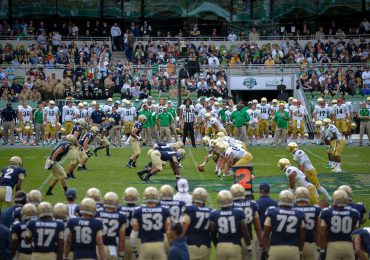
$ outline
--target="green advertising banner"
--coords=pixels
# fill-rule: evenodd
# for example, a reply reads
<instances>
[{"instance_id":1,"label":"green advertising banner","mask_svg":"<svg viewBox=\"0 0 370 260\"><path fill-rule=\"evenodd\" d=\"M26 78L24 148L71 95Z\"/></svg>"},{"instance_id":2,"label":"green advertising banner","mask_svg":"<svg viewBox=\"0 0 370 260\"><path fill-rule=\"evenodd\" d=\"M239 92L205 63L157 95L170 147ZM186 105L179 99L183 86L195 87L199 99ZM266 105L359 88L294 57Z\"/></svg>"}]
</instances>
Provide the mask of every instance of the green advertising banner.
<instances>
[{"instance_id":1,"label":"green advertising banner","mask_svg":"<svg viewBox=\"0 0 370 260\"><path fill-rule=\"evenodd\" d=\"M103 11L104 17L111 18L120 18L122 17L121 2L123 1L119 0L104 0L104 9Z\"/></svg>"},{"instance_id":2,"label":"green advertising banner","mask_svg":"<svg viewBox=\"0 0 370 260\"><path fill-rule=\"evenodd\" d=\"M230 17L230 0L214 0L210 1L205 0L207 1L189 1L188 12L188 16L191 17L196 17L204 19L209 15L211 15L228 20Z\"/></svg>"},{"instance_id":3,"label":"green advertising banner","mask_svg":"<svg viewBox=\"0 0 370 260\"><path fill-rule=\"evenodd\" d=\"M61 16L69 16L90 17L100 17L100 0L57 0L57 13Z\"/></svg>"},{"instance_id":4,"label":"green advertising banner","mask_svg":"<svg viewBox=\"0 0 370 260\"><path fill-rule=\"evenodd\" d=\"M357 13L362 11L362 0L320 0L318 8L320 16L321 15L346 15L354 13Z\"/></svg>"},{"instance_id":5,"label":"green advertising banner","mask_svg":"<svg viewBox=\"0 0 370 260\"><path fill-rule=\"evenodd\" d=\"M141 13L141 1L137 0L124 0L124 4L123 17L126 18L136 18L140 17Z\"/></svg>"},{"instance_id":6,"label":"green advertising banner","mask_svg":"<svg viewBox=\"0 0 370 260\"><path fill-rule=\"evenodd\" d=\"M43 16L51 16L55 14L56 12L56 0L36 0L38 1L30 0L13 0L12 3L12 16L16 18L33 15L37 15L38 17ZM0 2L7 2L7 0L3 1Z\"/></svg>"},{"instance_id":7,"label":"green advertising banner","mask_svg":"<svg viewBox=\"0 0 370 260\"><path fill-rule=\"evenodd\" d=\"M144 3L144 7L145 17L154 18L173 18L186 17L186 0L173 0L169 2L168 1L150 0L145 0Z\"/></svg>"}]
</instances>

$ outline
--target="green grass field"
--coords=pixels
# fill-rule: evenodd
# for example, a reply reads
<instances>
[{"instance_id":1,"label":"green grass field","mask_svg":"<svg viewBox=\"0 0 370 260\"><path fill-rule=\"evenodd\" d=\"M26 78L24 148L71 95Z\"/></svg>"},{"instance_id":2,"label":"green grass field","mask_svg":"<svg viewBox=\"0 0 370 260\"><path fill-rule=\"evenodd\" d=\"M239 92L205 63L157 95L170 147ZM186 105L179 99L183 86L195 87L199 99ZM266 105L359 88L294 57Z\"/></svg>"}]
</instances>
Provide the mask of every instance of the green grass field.
<instances>
[{"instance_id":1,"label":"green grass field","mask_svg":"<svg viewBox=\"0 0 370 260\"><path fill-rule=\"evenodd\" d=\"M125 166L131 154L130 148L111 148L111 157L105 157L105 150L100 150L98 157L92 157L87 164L88 171L75 173L77 179L68 180L68 187L76 187L78 194L78 200L80 201L89 187L98 187L103 194L108 191L117 192L121 197L124 189L129 186L135 186L141 193L149 184L158 187L164 184L175 184L175 179L169 167L165 166L163 171L154 176L151 184L144 183L136 176L136 171L140 169L148 162L147 149L144 149L137 163L138 167L130 169ZM349 184L353 188L355 200L363 202L369 210L370 206L370 162L369 157L370 147L346 147L343 156L342 173L332 173L323 167L326 163L326 153L324 147L316 147L306 146L304 149L318 171L321 184L331 193L341 184ZM24 182L23 189L27 191L34 189L40 189L44 195L53 176L43 168L46 157L50 154L52 147L44 148L31 148L1 148L0 153L1 166L6 166L10 157L14 155L21 156L28 175ZM248 150L253 154L254 178L253 182L254 190L258 192L258 183L267 182L271 184L273 196L276 197L279 191L287 187L288 182L284 174L277 167L277 162L281 157L291 158L286 149L266 147L252 147ZM202 186L209 191L209 205L217 208L216 197L218 190L228 189L233 182L233 177L226 177L223 181L213 174L214 162L209 162L204 173L198 173L195 166L201 163L207 151L202 147L195 148L186 148L186 158L183 164L182 176L189 180L191 190L198 186ZM65 201L62 188L59 183L53 191L54 195L43 199L53 203ZM68 166L68 161L64 161L64 165Z\"/></svg>"}]
</instances>

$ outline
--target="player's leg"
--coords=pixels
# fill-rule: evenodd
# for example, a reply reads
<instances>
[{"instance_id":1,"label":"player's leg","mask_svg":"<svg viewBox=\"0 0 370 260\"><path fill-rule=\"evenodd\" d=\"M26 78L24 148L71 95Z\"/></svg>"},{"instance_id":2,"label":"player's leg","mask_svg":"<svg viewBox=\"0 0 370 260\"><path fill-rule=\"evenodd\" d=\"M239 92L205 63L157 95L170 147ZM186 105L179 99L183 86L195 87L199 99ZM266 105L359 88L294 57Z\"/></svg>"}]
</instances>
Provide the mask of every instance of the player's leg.
<instances>
[{"instance_id":1,"label":"player's leg","mask_svg":"<svg viewBox=\"0 0 370 260\"><path fill-rule=\"evenodd\" d=\"M71 147L69 152L68 153L69 160L70 162L68 170L67 178L76 178L74 174L74 171L78 165L78 164L80 161L79 151L77 147L73 146L74 147Z\"/></svg>"},{"instance_id":2,"label":"player's leg","mask_svg":"<svg viewBox=\"0 0 370 260\"><path fill-rule=\"evenodd\" d=\"M136 161L139 156L141 153L141 151L139 143L137 139L133 138L131 138L129 144L130 142L131 148L132 146L133 153L129 160L128 164L127 162L127 167L132 168L130 167L134 167L134 161L136 167Z\"/></svg>"},{"instance_id":3,"label":"player's leg","mask_svg":"<svg viewBox=\"0 0 370 260\"><path fill-rule=\"evenodd\" d=\"M362 146L363 144L363 136L365 132L366 128L366 123L368 122L360 122L360 126L359 139L359 145Z\"/></svg>"},{"instance_id":4,"label":"player's leg","mask_svg":"<svg viewBox=\"0 0 370 260\"><path fill-rule=\"evenodd\" d=\"M345 144L345 140L339 140L341 141L337 141L336 144L334 156L335 156L335 167L334 171L337 172L341 172L341 155L344 149Z\"/></svg>"},{"instance_id":5,"label":"player's leg","mask_svg":"<svg viewBox=\"0 0 370 260\"><path fill-rule=\"evenodd\" d=\"M306 175L308 180L314 185L317 190L321 193L329 200L331 200L331 197L324 187L321 186L318 179L317 172L315 168L314 168L310 170L305 172L305 176Z\"/></svg>"},{"instance_id":6,"label":"player's leg","mask_svg":"<svg viewBox=\"0 0 370 260\"><path fill-rule=\"evenodd\" d=\"M85 150L83 149L80 155L80 163L78 167L77 171L87 170L86 165L87 162L89 157L88 156Z\"/></svg>"},{"instance_id":7,"label":"player's leg","mask_svg":"<svg viewBox=\"0 0 370 260\"><path fill-rule=\"evenodd\" d=\"M51 182L49 187L46 193L46 195L53 195L52 191L58 181L62 181L61 182L65 193L67 191L66 178L67 177L64 169L59 162L55 162L53 165L52 170L54 177Z\"/></svg>"},{"instance_id":8,"label":"player's leg","mask_svg":"<svg viewBox=\"0 0 370 260\"><path fill-rule=\"evenodd\" d=\"M293 123L292 128L292 133L293 137L292 140L295 141L296 141L297 137L297 131L298 133L297 124L297 120L293 120L292 125Z\"/></svg>"}]
</instances>

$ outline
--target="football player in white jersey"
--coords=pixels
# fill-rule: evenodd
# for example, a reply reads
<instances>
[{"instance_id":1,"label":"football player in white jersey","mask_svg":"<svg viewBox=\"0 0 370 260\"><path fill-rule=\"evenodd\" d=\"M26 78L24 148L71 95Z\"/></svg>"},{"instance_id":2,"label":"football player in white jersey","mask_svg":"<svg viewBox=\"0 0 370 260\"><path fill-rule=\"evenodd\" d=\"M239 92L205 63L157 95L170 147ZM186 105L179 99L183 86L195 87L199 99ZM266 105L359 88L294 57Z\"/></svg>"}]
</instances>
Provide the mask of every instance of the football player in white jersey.
<instances>
[{"instance_id":1,"label":"football player in white jersey","mask_svg":"<svg viewBox=\"0 0 370 260\"><path fill-rule=\"evenodd\" d=\"M325 101L321 98L319 98L318 101L318 105L316 105L312 115L313 116L313 120L314 122L318 121L322 121L326 118L329 118L331 112L328 106L325 106ZM314 142L318 145L320 144L321 138L319 129L318 128L316 132L315 130L315 135Z\"/></svg>"},{"instance_id":2,"label":"football player in white jersey","mask_svg":"<svg viewBox=\"0 0 370 260\"><path fill-rule=\"evenodd\" d=\"M112 113L112 108L114 104L113 105L113 100L112 98L108 98L106 103L103 107L102 105L102 109L105 114L109 114Z\"/></svg>"},{"instance_id":3,"label":"football player in white jersey","mask_svg":"<svg viewBox=\"0 0 370 260\"><path fill-rule=\"evenodd\" d=\"M23 144L27 144L32 142L33 134L32 121L33 123L33 111L32 107L28 105L27 101L23 101L21 105L18 108L18 119L20 123L20 126L22 130L23 138Z\"/></svg>"},{"instance_id":4,"label":"football player in white jersey","mask_svg":"<svg viewBox=\"0 0 370 260\"><path fill-rule=\"evenodd\" d=\"M225 135L227 134L226 130L220 121L220 120L215 117L211 117L209 121L209 124L212 129L213 134L221 132L225 134Z\"/></svg>"},{"instance_id":5,"label":"football player in white jersey","mask_svg":"<svg viewBox=\"0 0 370 260\"><path fill-rule=\"evenodd\" d=\"M298 137L298 142L299 144L301 140L304 141L304 129L305 123L304 116L307 115L307 111L305 107L302 105L300 100L297 100L296 105L293 109L292 111L293 119L293 139L294 141L297 140L297 133L299 132L300 136L300 140Z\"/></svg>"},{"instance_id":6,"label":"football player in white jersey","mask_svg":"<svg viewBox=\"0 0 370 260\"><path fill-rule=\"evenodd\" d=\"M95 112L95 106L97 105L97 101L93 100L91 103L90 107L86 108L88 109L88 116L89 118L94 110Z\"/></svg>"},{"instance_id":7,"label":"football player in white jersey","mask_svg":"<svg viewBox=\"0 0 370 260\"><path fill-rule=\"evenodd\" d=\"M288 125L287 138L290 138L292 134L293 130L293 119L292 121L293 115L293 109L294 109L296 105L297 99L292 98L294 97L289 97L288 101L289 102L285 104L285 108L287 112L288 111L290 115L290 119Z\"/></svg>"},{"instance_id":8,"label":"football player in white jersey","mask_svg":"<svg viewBox=\"0 0 370 260\"><path fill-rule=\"evenodd\" d=\"M74 125L74 122L77 117L77 116L79 113L78 109L76 108L72 99L73 98L67 98L67 105L63 106L62 111L62 122L64 126L66 134L67 133L71 133L72 129Z\"/></svg>"},{"instance_id":9,"label":"football player in white jersey","mask_svg":"<svg viewBox=\"0 0 370 260\"><path fill-rule=\"evenodd\" d=\"M166 106L166 104L164 98L160 98L159 101L159 103L156 107L156 112L157 116L158 114L163 112L163 110Z\"/></svg>"},{"instance_id":10,"label":"football player in white jersey","mask_svg":"<svg viewBox=\"0 0 370 260\"><path fill-rule=\"evenodd\" d=\"M228 106L228 108L226 112L225 110L226 122L226 128L228 135L228 136L233 137L234 135L234 125L233 123L230 119L231 114L234 110L233 106Z\"/></svg>"},{"instance_id":11,"label":"football player in white jersey","mask_svg":"<svg viewBox=\"0 0 370 260\"><path fill-rule=\"evenodd\" d=\"M214 106L212 108L212 114L214 117L218 117L219 113L222 108L221 109L220 104L217 100L214 104Z\"/></svg>"},{"instance_id":12,"label":"football player in white jersey","mask_svg":"<svg viewBox=\"0 0 370 260\"><path fill-rule=\"evenodd\" d=\"M244 166L248 165L253 158L252 154L248 152L243 148L239 146L228 146L227 150L225 152L225 156L227 160L225 164L224 171L225 173L229 172L230 168L234 166Z\"/></svg>"},{"instance_id":13,"label":"football player in white jersey","mask_svg":"<svg viewBox=\"0 0 370 260\"><path fill-rule=\"evenodd\" d=\"M258 122L260 118L260 110L258 110L257 111L256 106L253 102L251 109L250 109L247 111L250 117L250 119L248 129L249 143L251 146L254 142L253 141L254 139L257 140L257 144L260 144L259 135L259 127Z\"/></svg>"},{"instance_id":14,"label":"football player in white jersey","mask_svg":"<svg viewBox=\"0 0 370 260\"><path fill-rule=\"evenodd\" d=\"M352 133L352 126L351 126L353 118L353 112L354 114L352 102L346 102L345 104L347 108L348 115L347 122L347 132L344 133L346 138L351 145L353 143L352 138L351 131Z\"/></svg>"},{"instance_id":15,"label":"football player in white jersey","mask_svg":"<svg viewBox=\"0 0 370 260\"><path fill-rule=\"evenodd\" d=\"M82 103L79 103L78 106L78 118L82 119L86 119L84 120L87 121L88 115L88 103L86 102Z\"/></svg>"},{"instance_id":16,"label":"football player in white jersey","mask_svg":"<svg viewBox=\"0 0 370 260\"><path fill-rule=\"evenodd\" d=\"M341 134L347 133L347 122L349 119L349 115L347 106L342 102L342 98L337 100L337 104L334 108L333 115L335 119L335 125Z\"/></svg>"},{"instance_id":17,"label":"football player in white jersey","mask_svg":"<svg viewBox=\"0 0 370 260\"><path fill-rule=\"evenodd\" d=\"M325 136L327 144L331 145L330 146L329 153L331 156L331 158L334 158L334 162L332 171L337 172L341 172L341 156L345 146L346 142L344 137L339 131L337 127L333 124L332 124L330 119L326 119L323 121L326 128L326 136Z\"/></svg>"},{"instance_id":18,"label":"football player in white jersey","mask_svg":"<svg viewBox=\"0 0 370 260\"><path fill-rule=\"evenodd\" d=\"M131 132L135 122L135 118L137 117L137 112L135 107L130 104L132 103L128 100L127 99L123 105L125 106L120 110L121 112L121 117L123 122L126 139L131 135Z\"/></svg>"},{"instance_id":19,"label":"football player in white jersey","mask_svg":"<svg viewBox=\"0 0 370 260\"><path fill-rule=\"evenodd\" d=\"M259 124L259 130L260 138L261 140L265 140L266 145L270 144L269 143L269 122L271 106L267 102L267 98L263 97L261 100L261 104L259 104L258 103L257 108L260 112L260 116L258 124Z\"/></svg>"},{"instance_id":20,"label":"football player in white jersey","mask_svg":"<svg viewBox=\"0 0 370 260\"><path fill-rule=\"evenodd\" d=\"M278 103L277 99L273 99L272 101L272 105L269 107L271 108L270 111L271 125L270 123L271 127L271 132L273 137L276 129L276 124L275 120L273 120L275 116L276 111L279 109Z\"/></svg>"},{"instance_id":21,"label":"football player in white jersey","mask_svg":"<svg viewBox=\"0 0 370 260\"><path fill-rule=\"evenodd\" d=\"M55 107L55 102L52 100L49 101L49 106L45 107L44 110L44 122L43 122L45 129L44 146L46 143L46 139L50 144L50 139L53 145L56 141L57 124L59 120L59 109L56 105Z\"/></svg>"},{"instance_id":22,"label":"football player in white jersey","mask_svg":"<svg viewBox=\"0 0 370 260\"><path fill-rule=\"evenodd\" d=\"M289 190L293 192L295 187L296 188L301 187L305 187L309 190L310 196L309 195L311 205L318 205L319 203L319 197L316 189L314 185L308 181L308 180L303 172L296 167L292 166L291 165L289 160L285 158L281 158L278 162L278 167L284 172L287 177L289 181Z\"/></svg>"}]
</instances>

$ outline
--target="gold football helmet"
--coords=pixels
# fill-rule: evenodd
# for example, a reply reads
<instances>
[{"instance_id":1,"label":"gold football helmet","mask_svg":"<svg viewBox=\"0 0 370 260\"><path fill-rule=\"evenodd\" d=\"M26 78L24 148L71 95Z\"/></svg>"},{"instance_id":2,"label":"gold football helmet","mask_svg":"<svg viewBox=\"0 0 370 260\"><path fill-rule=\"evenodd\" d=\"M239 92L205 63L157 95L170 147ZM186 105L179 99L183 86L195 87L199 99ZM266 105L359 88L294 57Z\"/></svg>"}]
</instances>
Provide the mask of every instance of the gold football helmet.
<instances>
[{"instance_id":1,"label":"gold football helmet","mask_svg":"<svg viewBox=\"0 0 370 260\"><path fill-rule=\"evenodd\" d=\"M331 124L331 119L327 118L326 117L323 121L323 123L326 127L327 126Z\"/></svg>"},{"instance_id":2,"label":"gold football helmet","mask_svg":"<svg viewBox=\"0 0 370 260\"><path fill-rule=\"evenodd\" d=\"M225 135L225 133L223 132L218 132L217 135L217 137L224 137Z\"/></svg>"},{"instance_id":3,"label":"gold football helmet","mask_svg":"<svg viewBox=\"0 0 370 260\"><path fill-rule=\"evenodd\" d=\"M56 205L55 203L53 210L53 214L56 219L62 220L66 220L68 216L68 210L67 206L63 203L57 203Z\"/></svg>"},{"instance_id":4,"label":"gold football helmet","mask_svg":"<svg viewBox=\"0 0 370 260\"><path fill-rule=\"evenodd\" d=\"M185 159L185 155L186 153L184 149L181 148L177 150L177 153L179 153L182 159Z\"/></svg>"},{"instance_id":5,"label":"gold football helmet","mask_svg":"<svg viewBox=\"0 0 370 260\"><path fill-rule=\"evenodd\" d=\"M53 217L53 209L52 205L48 202L46 202L44 201L39 204L37 208L38 213L38 217L40 218L45 217Z\"/></svg>"},{"instance_id":6,"label":"gold football helmet","mask_svg":"<svg viewBox=\"0 0 370 260\"><path fill-rule=\"evenodd\" d=\"M143 195L144 199L144 203L158 203L159 201L159 194L158 190L154 187L147 187L144 191Z\"/></svg>"},{"instance_id":7,"label":"gold football helmet","mask_svg":"<svg viewBox=\"0 0 370 260\"><path fill-rule=\"evenodd\" d=\"M98 135L99 131L99 128L97 126L93 126L92 128L91 126L91 131L94 136Z\"/></svg>"},{"instance_id":8,"label":"gold football helmet","mask_svg":"<svg viewBox=\"0 0 370 260\"><path fill-rule=\"evenodd\" d=\"M277 105L278 102L277 99L273 99L272 102L273 105Z\"/></svg>"},{"instance_id":9,"label":"gold football helmet","mask_svg":"<svg viewBox=\"0 0 370 260\"><path fill-rule=\"evenodd\" d=\"M217 198L217 202L221 208L224 208L231 207L233 203L233 197L230 191L226 190L223 190L219 192Z\"/></svg>"},{"instance_id":10,"label":"gold football helmet","mask_svg":"<svg viewBox=\"0 0 370 260\"><path fill-rule=\"evenodd\" d=\"M298 147L297 143L293 142L290 142L287 147L287 149L291 154L294 150L298 149Z\"/></svg>"},{"instance_id":11,"label":"gold football helmet","mask_svg":"<svg viewBox=\"0 0 370 260\"><path fill-rule=\"evenodd\" d=\"M40 191L38 190L31 190L27 195L27 202L32 204L36 206L38 206L42 201L42 195Z\"/></svg>"},{"instance_id":12,"label":"gold football helmet","mask_svg":"<svg viewBox=\"0 0 370 260\"><path fill-rule=\"evenodd\" d=\"M22 207L21 212L22 220L25 221L29 220L30 218L37 217L37 210L36 206L30 203L27 203Z\"/></svg>"},{"instance_id":13,"label":"gold football helmet","mask_svg":"<svg viewBox=\"0 0 370 260\"><path fill-rule=\"evenodd\" d=\"M94 187L89 189L88 189L86 193L86 198L91 198L95 200L93 201L100 202L101 200L101 194L100 190Z\"/></svg>"},{"instance_id":14,"label":"gold football helmet","mask_svg":"<svg viewBox=\"0 0 370 260\"><path fill-rule=\"evenodd\" d=\"M281 158L278 162L278 167L282 170L284 170L291 165L289 160L285 158Z\"/></svg>"},{"instance_id":15,"label":"gold football helmet","mask_svg":"<svg viewBox=\"0 0 370 260\"><path fill-rule=\"evenodd\" d=\"M9 165L12 165L17 167L21 167L23 166L22 159L18 156L12 156L9 161Z\"/></svg>"},{"instance_id":16,"label":"gold football helmet","mask_svg":"<svg viewBox=\"0 0 370 260\"><path fill-rule=\"evenodd\" d=\"M278 205L281 206L290 206L290 207L294 206L294 195L292 191L288 190L284 190L279 193L279 200Z\"/></svg>"},{"instance_id":17,"label":"gold football helmet","mask_svg":"<svg viewBox=\"0 0 370 260\"><path fill-rule=\"evenodd\" d=\"M237 183L238 184L233 184L230 189L230 191L233 197L233 200L240 200L245 199L246 193L245 188L241 185Z\"/></svg>"},{"instance_id":18,"label":"gold football helmet","mask_svg":"<svg viewBox=\"0 0 370 260\"><path fill-rule=\"evenodd\" d=\"M295 202L305 202L309 203L309 190L305 187L300 187L298 188L297 188L294 194L295 196Z\"/></svg>"},{"instance_id":19,"label":"gold football helmet","mask_svg":"<svg viewBox=\"0 0 370 260\"><path fill-rule=\"evenodd\" d=\"M75 136L71 134L68 134L66 137L66 141L70 144L74 145L77 144L77 140Z\"/></svg>"},{"instance_id":20,"label":"gold football helmet","mask_svg":"<svg viewBox=\"0 0 370 260\"><path fill-rule=\"evenodd\" d=\"M317 120L315 123L315 127L320 128L324 125L322 121L321 120Z\"/></svg>"},{"instance_id":21,"label":"gold football helmet","mask_svg":"<svg viewBox=\"0 0 370 260\"><path fill-rule=\"evenodd\" d=\"M357 124L354 122L351 123L351 128L352 130L356 130L357 128Z\"/></svg>"},{"instance_id":22,"label":"gold football helmet","mask_svg":"<svg viewBox=\"0 0 370 260\"><path fill-rule=\"evenodd\" d=\"M127 188L126 188L123 195L124 195L124 201L128 204L137 204L139 199L139 193L137 189L133 187L129 187Z\"/></svg>"},{"instance_id":23,"label":"gold football helmet","mask_svg":"<svg viewBox=\"0 0 370 260\"><path fill-rule=\"evenodd\" d=\"M178 148L184 148L184 143L181 141L177 141L179 142L176 142Z\"/></svg>"},{"instance_id":24,"label":"gold football helmet","mask_svg":"<svg viewBox=\"0 0 370 260\"><path fill-rule=\"evenodd\" d=\"M108 118L107 122L108 120L108 123L113 124L115 122L114 118Z\"/></svg>"},{"instance_id":25,"label":"gold football helmet","mask_svg":"<svg viewBox=\"0 0 370 260\"><path fill-rule=\"evenodd\" d=\"M65 135L66 133L66 131L65 127L61 127L59 131L61 135Z\"/></svg>"},{"instance_id":26,"label":"gold football helmet","mask_svg":"<svg viewBox=\"0 0 370 260\"><path fill-rule=\"evenodd\" d=\"M347 205L349 201L349 198L347 194L344 190L336 190L333 194L332 199L333 197L333 202L331 203L335 206L342 207L348 206Z\"/></svg>"},{"instance_id":27,"label":"gold football helmet","mask_svg":"<svg viewBox=\"0 0 370 260\"><path fill-rule=\"evenodd\" d=\"M268 98L265 97L261 98L261 102L262 104L266 104L267 103L267 99Z\"/></svg>"},{"instance_id":28,"label":"gold football helmet","mask_svg":"<svg viewBox=\"0 0 370 260\"><path fill-rule=\"evenodd\" d=\"M192 195L192 202L195 203L199 203L205 205L208 197L208 193L204 188L200 187L199 187L195 189L194 188Z\"/></svg>"},{"instance_id":29,"label":"gold football helmet","mask_svg":"<svg viewBox=\"0 0 370 260\"><path fill-rule=\"evenodd\" d=\"M209 136L204 136L202 139L202 143L204 146L208 146L210 141L211 140Z\"/></svg>"},{"instance_id":30,"label":"gold football helmet","mask_svg":"<svg viewBox=\"0 0 370 260\"><path fill-rule=\"evenodd\" d=\"M148 152L148 153L149 158L154 150L153 149L149 149Z\"/></svg>"},{"instance_id":31,"label":"gold football helmet","mask_svg":"<svg viewBox=\"0 0 370 260\"><path fill-rule=\"evenodd\" d=\"M139 115L138 120L139 122L144 123L146 120L147 119L145 115Z\"/></svg>"},{"instance_id":32,"label":"gold football helmet","mask_svg":"<svg viewBox=\"0 0 370 260\"><path fill-rule=\"evenodd\" d=\"M108 192L104 195L103 200L104 207L108 208L117 209L119 205L119 199L118 195L114 192Z\"/></svg>"},{"instance_id":33,"label":"gold football helmet","mask_svg":"<svg viewBox=\"0 0 370 260\"><path fill-rule=\"evenodd\" d=\"M343 190L348 195L350 202L352 199L352 188L348 185L342 185L340 186L339 186L338 190Z\"/></svg>"},{"instance_id":34,"label":"gold football helmet","mask_svg":"<svg viewBox=\"0 0 370 260\"><path fill-rule=\"evenodd\" d=\"M94 199L90 198L87 198L83 199L80 205L80 213L81 215L84 214L92 216L95 216L96 214L96 203Z\"/></svg>"},{"instance_id":35,"label":"gold football helmet","mask_svg":"<svg viewBox=\"0 0 370 260\"><path fill-rule=\"evenodd\" d=\"M174 192L174 190L172 186L168 185L163 185L160 189L159 191L160 195L160 199L163 200L173 200Z\"/></svg>"}]
</instances>

